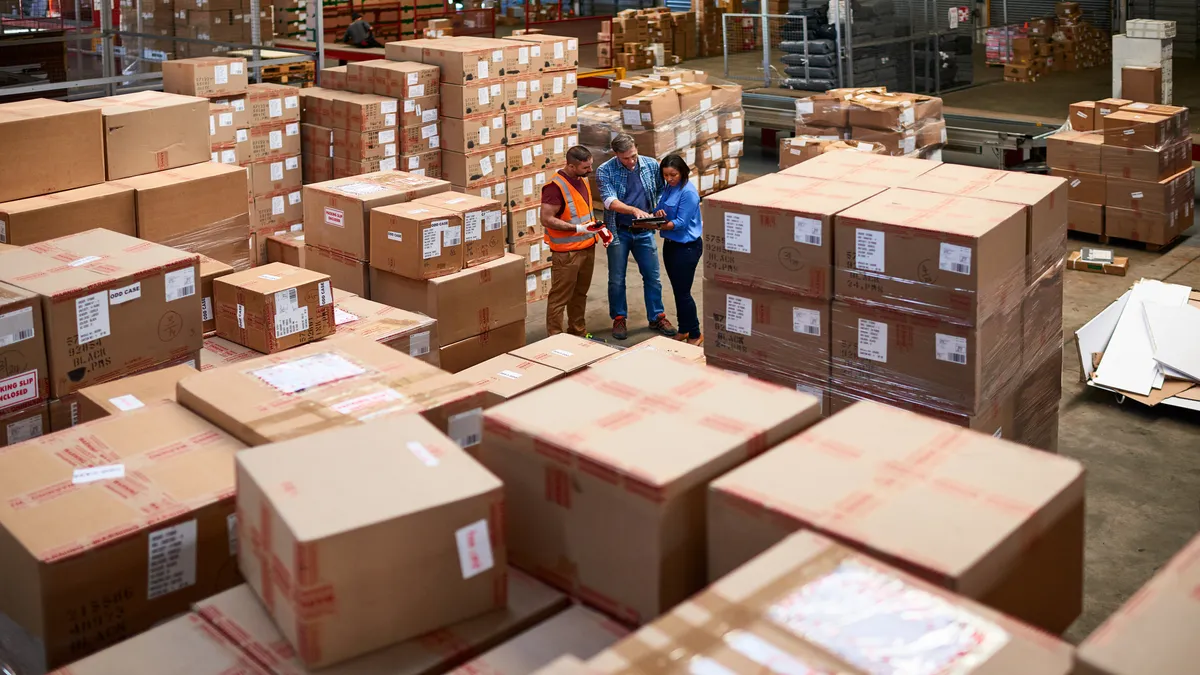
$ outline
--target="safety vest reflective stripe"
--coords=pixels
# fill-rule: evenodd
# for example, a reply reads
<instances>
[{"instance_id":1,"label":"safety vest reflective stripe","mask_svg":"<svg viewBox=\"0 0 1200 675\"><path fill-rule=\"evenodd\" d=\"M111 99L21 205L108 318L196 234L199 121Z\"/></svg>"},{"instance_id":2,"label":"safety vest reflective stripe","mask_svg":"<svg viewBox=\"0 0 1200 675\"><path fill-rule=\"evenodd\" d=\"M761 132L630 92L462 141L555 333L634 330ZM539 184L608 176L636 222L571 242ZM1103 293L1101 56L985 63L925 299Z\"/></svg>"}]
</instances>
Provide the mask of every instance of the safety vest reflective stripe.
<instances>
[{"instance_id":1,"label":"safety vest reflective stripe","mask_svg":"<svg viewBox=\"0 0 1200 675\"><path fill-rule=\"evenodd\" d=\"M555 173L553 180L564 196L564 207L556 217L574 225L588 224L593 220L589 187L585 188L586 195L579 192L560 174ZM562 231L546 228L544 236L544 240L553 251L571 251L585 249L595 244L595 234Z\"/></svg>"},{"instance_id":2,"label":"safety vest reflective stripe","mask_svg":"<svg viewBox=\"0 0 1200 675\"><path fill-rule=\"evenodd\" d=\"M574 201L572 193L573 191L565 179L560 175L556 174L553 181L562 191L567 212L570 216L569 220L565 218L560 218L577 225L587 222L581 218L577 211Z\"/></svg>"}]
</instances>

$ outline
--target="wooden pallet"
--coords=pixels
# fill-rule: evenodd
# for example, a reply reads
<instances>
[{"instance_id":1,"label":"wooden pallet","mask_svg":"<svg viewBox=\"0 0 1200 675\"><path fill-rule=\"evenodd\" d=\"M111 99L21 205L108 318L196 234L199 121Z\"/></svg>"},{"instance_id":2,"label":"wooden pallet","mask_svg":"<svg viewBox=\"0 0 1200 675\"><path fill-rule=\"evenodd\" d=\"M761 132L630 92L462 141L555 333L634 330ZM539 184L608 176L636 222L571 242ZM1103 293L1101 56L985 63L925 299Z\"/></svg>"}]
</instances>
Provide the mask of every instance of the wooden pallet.
<instances>
[{"instance_id":1,"label":"wooden pallet","mask_svg":"<svg viewBox=\"0 0 1200 675\"><path fill-rule=\"evenodd\" d=\"M1183 237L1177 236L1169 242L1161 244L1114 237L1107 235L1100 235L1097 237L1099 244L1109 245L1109 244L1131 248L1140 248L1150 252L1161 252L1177 244Z\"/></svg>"},{"instance_id":2,"label":"wooden pallet","mask_svg":"<svg viewBox=\"0 0 1200 675\"><path fill-rule=\"evenodd\" d=\"M270 77L285 76L291 76L298 77L307 75L311 78L315 72L315 67L313 61L298 62L274 65L262 65L261 70L264 80Z\"/></svg>"}]
</instances>

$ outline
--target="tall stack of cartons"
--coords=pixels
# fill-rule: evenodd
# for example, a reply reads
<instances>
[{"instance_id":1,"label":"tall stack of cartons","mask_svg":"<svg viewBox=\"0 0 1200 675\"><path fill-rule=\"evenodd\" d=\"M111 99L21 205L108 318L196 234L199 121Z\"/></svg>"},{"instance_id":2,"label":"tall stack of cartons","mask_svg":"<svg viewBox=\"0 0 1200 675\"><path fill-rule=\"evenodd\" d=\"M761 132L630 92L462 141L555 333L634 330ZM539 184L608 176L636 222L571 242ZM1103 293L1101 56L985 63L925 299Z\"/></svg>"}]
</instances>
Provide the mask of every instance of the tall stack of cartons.
<instances>
[{"instance_id":1,"label":"tall stack of cartons","mask_svg":"<svg viewBox=\"0 0 1200 675\"><path fill-rule=\"evenodd\" d=\"M720 8L715 0L692 0L692 11L694 12L698 28L699 45L698 56L702 57L717 56L723 52L723 16L726 11Z\"/></svg>"},{"instance_id":2,"label":"tall stack of cartons","mask_svg":"<svg viewBox=\"0 0 1200 675\"><path fill-rule=\"evenodd\" d=\"M238 43L243 41L243 27L242 6L240 0L178 0L174 5L174 32L176 36L200 40L209 40L221 42ZM176 47L176 52L184 52L189 57L220 55L230 50L227 46L179 42Z\"/></svg>"},{"instance_id":3,"label":"tall stack of cartons","mask_svg":"<svg viewBox=\"0 0 1200 675\"><path fill-rule=\"evenodd\" d=\"M154 38L128 39L124 49L124 54L132 59L136 57L153 64L151 70L158 70L160 63L177 57L183 58L188 55L185 44L169 39L177 34L189 38L186 29L180 32L176 30L178 10L188 8L189 0L181 0L178 4L171 0L144 0L140 3L135 0L121 0L119 4L120 13L119 22L120 30L147 35L158 36ZM140 46L141 52L137 51Z\"/></svg>"},{"instance_id":4,"label":"tall stack of cartons","mask_svg":"<svg viewBox=\"0 0 1200 675\"><path fill-rule=\"evenodd\" d=\"M340 89L333 86L336 78L326 77L323 72L321 82L325 86L301 89L301 132L302 166L305 184L330 180L334 178L333 116L332 111L334 97ZM345 75L343 70L338 86L344 86Z\"/></svg>"},{"instance_id":5,"label":"tall stack of cartons","mask_svg":"<svg viewBox=\"0 0 1200 675\"><path fill-rule=\"evenodd\" d=\"M302 183L299 89L284 85L263 83L248 85L247 105L250 115L250 157L252 254L254 260L265 260L266 237L275 233L300 230L303 226Z\"/></svg>"},{"instance_id":6,"label":"tall stack of cartons","mask_svg":"<svg viewBox=\"0 0 1200 675\"><path fill-rule=\"evenodd\" d=\"M244 165L250 163L249 112L245 106L245 98L248 91L248 74L244 59L223 57L196 57L165 62L162 67L164 92L209 98L209 127L212 161L232 165Z\"/></svg>"},{"instance_id":7,"label":"tall stack of cartons","mask_svg":"<svg viewBox=\"0 0 1200 675\"><path fill-rule=\"evenodd\" d=\"M395 148L385 148L396 151L398 170L434 178L441 178L441 154L446 136L440 112L440 74L437 67L414 62L399 62L382 59L347 64L347 86L350 90L398 99L398 109Z\"/></svg>"},{"instance_id":8,"label":"tall stack of cartons","mask_svg":"<svg viewBox=\"0 0 1200 675\"><path fill-rule=\"evenodd\" d=\"M1171 21L1135 20L1132 26L1127 26L1125 34L1112 35L1112 94L1114 98L1135 98L1123 91L1124 69L1129 68L1157 69L1159 92L1158 100L1148 102L1170 105L1173 101L1173 42L1176 31L1176 23Z\"/></svg>"}]
</instances>

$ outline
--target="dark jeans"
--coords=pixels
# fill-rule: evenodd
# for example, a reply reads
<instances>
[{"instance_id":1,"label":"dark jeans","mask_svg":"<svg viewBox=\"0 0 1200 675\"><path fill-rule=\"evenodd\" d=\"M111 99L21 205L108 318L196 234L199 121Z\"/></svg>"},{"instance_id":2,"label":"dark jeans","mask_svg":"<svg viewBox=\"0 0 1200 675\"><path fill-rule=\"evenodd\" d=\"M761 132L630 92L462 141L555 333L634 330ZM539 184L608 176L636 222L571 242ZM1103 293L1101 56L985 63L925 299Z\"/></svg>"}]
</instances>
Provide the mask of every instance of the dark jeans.
<instances>
[{"instance_id":1,"label":"dark jeans","mask_svg":"<svg viewBox=\"0 0 1200 675\"><path fill-rule=\"evenodd\" d=\"M663 240L663 259L665 270L671 284L677 310L678 328L681 335L687 335L691 340L701 337L701 331L696 304L691 294L691 290L697 266L702 256L703 246L701 238L690 242L681 244L671 240Z\"/></svg>"}]
</instances>

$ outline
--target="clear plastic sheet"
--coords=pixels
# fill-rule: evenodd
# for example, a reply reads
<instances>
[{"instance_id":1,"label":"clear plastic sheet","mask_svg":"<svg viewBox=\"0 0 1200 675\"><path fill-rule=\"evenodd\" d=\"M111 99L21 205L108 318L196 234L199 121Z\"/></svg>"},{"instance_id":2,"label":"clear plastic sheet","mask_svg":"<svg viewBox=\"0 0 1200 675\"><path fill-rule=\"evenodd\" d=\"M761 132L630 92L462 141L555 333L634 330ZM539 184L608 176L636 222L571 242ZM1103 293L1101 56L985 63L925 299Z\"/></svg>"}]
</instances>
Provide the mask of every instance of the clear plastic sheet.
<instances>
[{"instance_id":1,"label":"clear plastic sheet","mask_svg":"<svg viewBox=\"0 0 1200 675\"><path fill-rule=\"evenodd\" d=\"M946 128L942 113L942 102L940 98L916 94L888 92L882 87L835 89L796 101L795 131L798 136L805 135L826 139L850 139L883 145L892 156L928 156L932 150L941 148L946 142Z\"/></svg>"},{"instance_id":2,"label":"clear plastic sheet","mask_svg":"<svg viewBox=\"0 0 1200 675\"><path fill-rule=\"evenodd\" d=\"M622 132L631 135L640 153L660 160L671 154L679 154L691 168L689 179L703 196L737 183L744 143L745 127L740 85L714 80L700 71L676 68L656 68L651 76L615 81L611 90L600 99L579 108L580 141L598 157L611 157L610 141Z\"/></svg>"},{"instance_id":3,"label":"clear plastic sheet","mask_svg":"<svg viewBox=\"0 0 1200 675\"><path fill-rule=\"evenodd\" d=\"M249 211L230 218L210 224L201 229L181 234L157 243L189 252L203 255L229 265L237 271L243 271L251 267Z\"/></svg>"}]
</instances>

